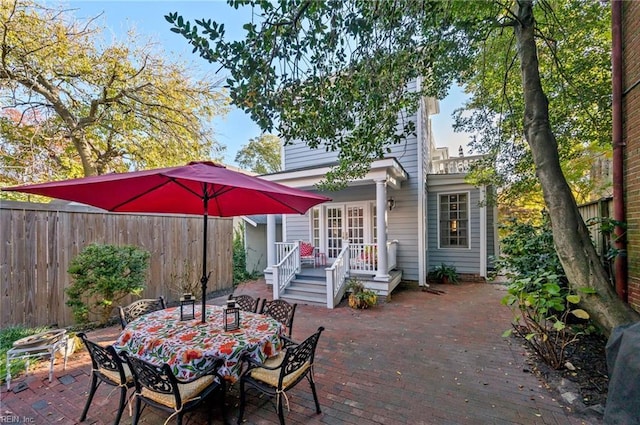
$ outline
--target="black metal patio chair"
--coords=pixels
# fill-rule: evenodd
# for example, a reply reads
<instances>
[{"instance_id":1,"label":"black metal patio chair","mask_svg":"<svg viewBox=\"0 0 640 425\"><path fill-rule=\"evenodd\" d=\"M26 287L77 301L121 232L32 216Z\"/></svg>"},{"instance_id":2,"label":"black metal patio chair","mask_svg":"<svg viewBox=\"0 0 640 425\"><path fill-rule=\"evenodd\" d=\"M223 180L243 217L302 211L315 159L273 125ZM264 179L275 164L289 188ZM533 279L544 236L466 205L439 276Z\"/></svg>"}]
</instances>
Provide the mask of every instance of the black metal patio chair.
<instances>
[{"instance_id":1,"label":"black metal patio chair","mask_svg":"<svg viewBox=\"0 0 640 425\"><path fill-rule=\"evenodd\" d=\"M260 298L253 298L252 296L243 294L238 295L230 294L227 300L235 300L237 306L242 310L255 313L258 311L258 307L260 302Z\"/></svg>"},{"instance_id":2,"label":"black metal patio chair","mask_svg":"<svg viewBox=\"0 0 640 425\"><path fill-rule=\"evenodd\" d=\"M164 423L166 424L172 416L176 416L178 425L182 424L184 414L192 411L207 401L209 397L217 393L221 396L221 404L223 419L226 418L224 401L226 390L225 380L217 373L224 360L218 357L209 368L205 370L194 379L187 381L177 379L168 364L157 366L124 352L124 356L128 363L133 375L135 384L135 407L132 425L137 425L144 407L149 406L165 411L171 414ZM208 424L211 424L211 406L207 405Z\"/></svg>"},{"instance_id":3,"label":"black metal patio chair","mask_svg":"<svg viewBox=\"0 0 640 425\"><path fill-rule=\"evenodd\" d=\"M78 337L82 340L90 355L92 364L91 383L88 398L79 421L82 422L85 420L97 388L103 383L120 389L120 396L117 414L113 425L118 425L125 407L127 399L127 391L134 386L133 376L126 362L119 356L114 347L109 345L104 347L88 339L85 333L77 333Z\"/></svg>"},{"instance_id":4,"label":"black metal patio chair","mask_svg":"<svg viewBox=\"0 0 640 425\"><path fill-rule=\"evenodd\" d=\"M261 364L257 364L249 358L244 358L248 365L248 369L242 376L240 380L240 409L237 423L241 424L243 420L246 398L247 386L276 399L276 409L281 425L284 425L283 397L287 402L288 409L288 403L287 392L298 384L302 379L306 378L310 384L316 408L316 413L321 413L314 378L314 360L315 352L320 335L325 328L321 326L316 332L301 343L291 343L285 351Z\"/></svg>"},{"instance_id":5,"label":"black metal patio chair","mask_svg":"<svg viewBox=\"0 0 640 425\"><path fill-rule=\"evenodd\" d=\"M292 334L292 329L295 312L297 306L297 302L292 304L282 299L278 299L276 300L264 300L260 313L270 316L284 325L287 331L287 334L290 338Z\"/></svg>"},{"instance_id":6,"label":"black metal patio chair","mask_svg":"<svg viewBox=\"0 0 640 425\"><path fill-rule=\"evenodd\" d=\"M124 329L129 322L143 315L154 311L166 309L164 298L161 296L156 299L141 299L133 302L126 307L118 306L119 318L122 329Z\"/></svg>"}]
</instances>

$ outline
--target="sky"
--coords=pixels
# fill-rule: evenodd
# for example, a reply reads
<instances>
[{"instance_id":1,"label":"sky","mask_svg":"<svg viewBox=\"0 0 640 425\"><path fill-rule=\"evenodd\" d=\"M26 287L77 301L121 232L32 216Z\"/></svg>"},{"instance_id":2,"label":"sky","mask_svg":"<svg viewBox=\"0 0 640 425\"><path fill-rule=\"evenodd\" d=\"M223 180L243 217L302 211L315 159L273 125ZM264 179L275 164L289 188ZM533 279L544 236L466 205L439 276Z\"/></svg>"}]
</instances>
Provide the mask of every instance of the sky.
<instances>
[{"instance_id":1,"label":"sky","mask_svg":"<svg viewBox=\"0 0 640 425\"><path fill-rule=\"evenodd\" d=\"M117 0L104 1L88 0L58 2L54 0L47 3L61 3L70 7L78 18L88 18L103 14L98 22L106 28L106 37L123 39L129 29L134 28L139 35L157 42L163 50L178 60L193 64L204 72L216 72L219 66L209 63L192 53L190 46L183 37L170 31L171 25L164 19L164 15L170 12L177 12L190 21L201 18L207 18L224 23L229 36L242 37L242 25L250 20L249 7L234 9L223 0L180 1L156 0L137 1ZM250 139L260 136L261 130L243 111L233 108L226 116L214 120L213 125L216 140L226 147L224 163L235 166L235 156L242 146L247 144ZM456 156L460 145L465 146L465 154L469 153L466 147L469 135L453 132L451 115L454 109L461 107L466 97L461 88L453 87L448 96L440 101L440 114L432 117L432 125L437 146L448 146L452 156Z\"/></svg>"}]
</instances>

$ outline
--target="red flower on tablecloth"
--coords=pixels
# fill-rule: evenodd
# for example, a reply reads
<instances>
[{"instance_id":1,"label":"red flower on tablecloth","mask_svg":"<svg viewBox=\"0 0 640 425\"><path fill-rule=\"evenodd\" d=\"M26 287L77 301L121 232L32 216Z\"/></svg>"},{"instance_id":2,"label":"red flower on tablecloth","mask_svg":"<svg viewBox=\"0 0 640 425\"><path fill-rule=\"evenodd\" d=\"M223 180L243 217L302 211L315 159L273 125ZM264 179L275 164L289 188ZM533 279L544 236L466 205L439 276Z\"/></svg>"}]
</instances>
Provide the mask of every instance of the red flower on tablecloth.
<instances>
[{"instance_id":1,"label":"red flower on tablecloth","mask_svg":"<svg viewBox=\"0 0 640 425\"><path fill-rule=\"evenodd\" d=\"M274 353L273 354L273 349L272 345L270 341L267 341L264 345L263 351L267 357L271 357Z\"/></svg>"},{"instance_id":2,"label":"red flower on tablecloth","mask_svg":"<svg viewBox=\"0 0 640 425\"><path fill-rule=\"evenodd\" d=\"M162 344L162 340L157 338L156 338L148 341L148 343L144 347L146 351L151 351L157 347L161 346Z\"/></svg>"},{"instance_id":3,"label":"red flower on tablecloth","mask_svg":"<svg viewBox=\"0 0 640 425\"><path fill-rule=\"evenodd\" d=\"M182 358L183 363L188 363L194 360L198 359L202 357L202 352L199 350L192 349L188 349L183 353Z\"/></svg>"},{"instance_id":4,"label":"red flower on tablecloth","mask_svg":"<svg viewBox=\"0 0 640 425\"><path fill-rule=\"evenodd\" d=\"M120 341L121 345L125 345L131 338L132 336L130 332L125 332Z\"/></svg>"},{"instance_id":5,"label":"red flower on tablecloth","mask_svg":"<svg viewBox=\"0 0 640 425\"><path fill-rule=\"evenodd\" d=\"M255 328L259 331L263 331L263 332L268 330L269 328L269 324L265 323L261 323Z\"/></svg>"},{"instance_id":6,"label":"red flower on tablecloth","mask_svg":"<svg viewBox=\"0 0 640 425\"><path fill-rule=\"evenodd\" d=\"M164 328L164 324L159 324L154 326L153 326L146 329L146 332L150 334L153 334L158 332Z\"/></svg>"},{"instance_id":7,"label":"red flower on tablecloth","mask_svg":"<svg viewBox=\"0 0 640 425\"><path fill-rule=\"evenodd\" d=\"M233 353L233 350L236 344L236 342L235 341L231 341L221 345L220 352L222 354L224 354L229 355Z\"/></svg>"},{"instance_id":8,"label":"red flower on tablecloth","mask_svg":"<svg viewBox=\"0 0 640 425\"><path fill-rule=\"evenodd\" d=\"M179 339L183 342L188 342L192 340L199 334L195 332L191 332L180 336Z\"/></svg>"}]
</instances>

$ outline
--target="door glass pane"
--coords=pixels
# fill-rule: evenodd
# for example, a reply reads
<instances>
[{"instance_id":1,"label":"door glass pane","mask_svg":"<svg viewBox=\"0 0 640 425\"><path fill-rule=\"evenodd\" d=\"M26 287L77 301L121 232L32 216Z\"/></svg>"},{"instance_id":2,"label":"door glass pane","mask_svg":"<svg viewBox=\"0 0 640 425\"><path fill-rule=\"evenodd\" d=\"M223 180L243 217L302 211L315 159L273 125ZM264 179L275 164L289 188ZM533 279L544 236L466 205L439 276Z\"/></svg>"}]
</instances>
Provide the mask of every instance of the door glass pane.
<instances>
[{"instance_id":1,"label":"door glass pane","mask_svg":"<svg viewBox=\"0 0 640 425\"><path fill-rule=\"evenodd\" d=\"M313 208L312 213L312 238L311 242L313 246L319 248L320 246L320 208Z\"/></svg>"},{"instance_id":2,"label":"door glass pane","mask_svg":"<svg viewBox=\"0 0 640 425\"><path fill-rule=\"evenodd\" d=\"M342 235L343 227L342 208L338 207L331 207L327 209L327 256L330 258L336 258L340 252L342 247Z\"/></svg>"},{"instance_id":3,"label":"door glass pane","mask_svg":"<svg viewBox=\"0 0 640 425\"><path fill-rule=\"evenodd\" d=\"M365 242L364 237L365 232L364 225L364 208L360 206L348 206L346 210L347 212L347 231L349 238L349 242L355 244L361 244Z\"/></svg>"}]
</instances>

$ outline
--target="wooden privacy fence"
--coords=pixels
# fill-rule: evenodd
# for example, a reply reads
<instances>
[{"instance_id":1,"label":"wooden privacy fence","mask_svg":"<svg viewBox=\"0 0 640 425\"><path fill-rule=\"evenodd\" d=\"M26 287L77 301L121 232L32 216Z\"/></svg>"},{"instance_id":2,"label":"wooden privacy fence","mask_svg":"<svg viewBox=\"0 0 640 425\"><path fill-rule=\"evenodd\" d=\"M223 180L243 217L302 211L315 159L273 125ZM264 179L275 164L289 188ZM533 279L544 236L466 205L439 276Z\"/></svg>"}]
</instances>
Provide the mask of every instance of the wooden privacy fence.
<instances>
[{"instance_id":1,"label":"wooden privacy fence","mask_svg":"<svg viewBox=\"0 0 640 425\"><path fill-rule=\"evenodd\" d=\"M589 219L604 218L611 218L613 213L613 199L609 197L610 198L603 198L599 200L584 204L578 206L579 211L585 223L589 224ZM608 263L607 255L610 244L609 237L600 231L600 224L590 225L589 228L591 238L598 253L604 265Z\"/></svg>"},{"instance_id":2,"label":"wooden privacy fence","mask_svg":"<svg viewBox=\"0 0 640 425\"><path fill-rule=\"evenodd\" d=\"M176 301L185 287L193 289L196 296L200 298L200 278L202 270L203 216L110 213L88 207L63 204L40 204L2 200L0 204L0 236L2 243L0 254L0 286L2 293L0 316L3 327L14 325L37 326L56 324L64 327L74 323L71 309L64 304L67 299L64 290L73 282L67 271L70 262L86 245L96 243L137 246L150 252L147 286L141 297L146 298L165 297L169 303ZM213 292L232 288L233 271L232 256L233 221L228 218L208 218L208 249L207 268L211 273L207 291ZM119 304L127 304L137 298L128 297Z\"/></svg>"}]
</instances>

